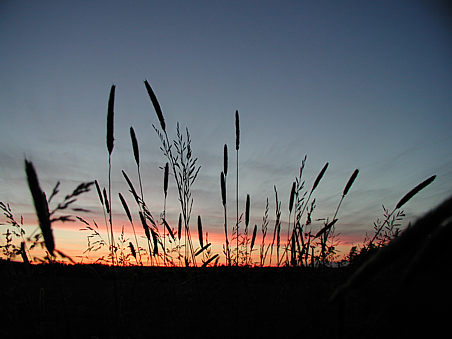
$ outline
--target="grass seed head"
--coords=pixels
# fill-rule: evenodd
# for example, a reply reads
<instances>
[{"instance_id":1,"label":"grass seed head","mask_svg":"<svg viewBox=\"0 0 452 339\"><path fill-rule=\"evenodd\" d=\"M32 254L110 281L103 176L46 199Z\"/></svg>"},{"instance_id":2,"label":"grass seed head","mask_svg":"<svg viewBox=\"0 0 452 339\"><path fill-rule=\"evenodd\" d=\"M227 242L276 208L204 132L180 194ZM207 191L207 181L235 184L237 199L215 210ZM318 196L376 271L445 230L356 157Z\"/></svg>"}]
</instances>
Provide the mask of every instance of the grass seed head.
<instances>
[{"instance_id":1,"label":"grass seed head","mask_svg":"<svg viewBox=\"0 0 452 339\"><path fill-rule=\"evenodd\" d=\"M130 211L128 207L127 203L121 193L118 193L119 195L120 200L122 204L128 218L130 222L131 223L132 223L132 219Z\"/></svg>"},{"instance_id":2,"label":"grass seed head","mask_svg":"<svg viewBox=\"0 0 452 339\"><path fill-rule=\"evenodd\" d=\"M294 181L291 189L291 190L289 202L289 213L291 213L293 208L294 200L294 196L296 187L296 183Z\"/></svg>"},{"instance_id":3,"label":"grass seed head","mask_svg":"<svg viewBox=\"0 0 452 339\"><path fill-rule=\"evenodd\" d=\"M253 232L250 249L250 251L252 251L254 246L257 232L257 225L255 225Z\"/></svg>"},{"instance_id":4,"label":"grass seed head","mask_svg":"<svg viewBox=\"0 0 452 339\"><path fill-rule=\"evenodd\" d=\"M140 166L139 149L137 140L133 127L130 127L130 133L132 144L134 156L137 166Z\"/></svg>"},{"instance_id":5,"label":"grass seed head","mask_svg":"<svg viewBox=\"0 0 452 339\"><path fill-rule=\"evenodd\" d=\"M348 192L355 180L360 170L356 169L355 170L349 179L345 187L343 192L343 196L347 195Z\"/></svg>"},{"instance_id":6,"label":"grass seed head","mask_svg":"<svg viewBox=\"0 0 452 339\"><path fill-rule=\"evenodd\" d=\"M182 226L182 215L180 212L178 222L178 238L179 242L181 240Z\"/></svg>"},{"instance_id":7,"label":"grass seed head","mask_svg":"<svg viewBox=\"0 0 452 339\"><path fill-rule=\"evenodd\" d=\"M311 191L312 193L318 185L320 181L324 175L329 164L327 162L322 169L315 180L314 184Z\"/></svg>"},{"instance_id":8,"label":"grass seed head","mask_svg":"<svg viewBox=\"0 0 452 339\"><path fill-rule=\"evenodd\" d=\"M171 228L165 219L162 219L164 225L168 231L168 232L173 240L175 240L175 237L173 232Z\"/></svg>"},{"instance_id":9,"label":"grass seed head","mask_svg":"<svg viewBox=\"0 0 452 339\"><path fill-rule=\"evenodd\" d=\"M146 220L143 213L140 210L139 214L142 225L143 228L147 239L150 241L150 238L149 227L146 222Z\"/></svg>"},{"instance_id":10,"label":"grass seed head","mask_svg":"<svg viewBox=\"0 0 452 339\"><path fill-rule=\"evenodd\" d=\"M107 214L111 213L110 212L110 206L107 195L106 189L104 186L103 193L105 206Z\"/></svg>"},{"instance_id":11,"label":"grass seed head","mask_svg":"<svg viewBox=\"0 0 452 339\"><path fill-rule=\"evenodd\" d=\"M169 163L167 161L165 165L164 176L164 191L165 197L167 196L168 186L169 167Z\"/></svg>"},{"instance_id":12,"label":"grass seed head","mask_svg":"<svg viewBox=\"0 0 452 339\"><path fill-rule=\"evenodd\" d=\"M166 130L166 126L162 111L161 110L159 103L152 89L147 80L144 81L144 83L147 91L152 103L155 110L161 126L162 130L164 131Z\"/></svg>"},{"instance_id":13,"label":"grass seed head","mask_svg":"<svg viewBox=\"0 0 452 339\"><path fill-rule=\"evenodd\" d=\"M238 110L236 110L235 115L235 119L236 137L236 148L237 152L239 150L240 140L240 132L239 119L239 115Z\"/></svg>"},{"instance_id":14,"label":"grass seed head","mask_svg":"<svg viewBox=\"0 0 452 339\"><path fill-rule=\"evenodd\" d=\"M228 166L228 151L226 143L224 146L224 169L223 171L225 176L227 176Z\"/></svg>"},{"instance_id":15,"label":"grass seed head","mask_svg":"<svg viewBox=\"0 0 452 339\"><path fill-rule=\"evenodd\" d=\"M223 172L222 172L220 176L221 191L222 201L223 206L226 206L226 191L225 176Z\"/></svg>"},{"instance_id":16,"label":"grass seed head","mask_svg":"<svg viewBox=\"0 0 452 339\"><path fill-rule=\"evenodd\" d=\"M97 181L98 180L95 180L95 184L99 199L102 205L104 205L102 194L100 187Z\"/></svg>"},{"instance_id":17,"label":"grass seed head","mask_svg":"<svg viewBox=\"0 0 452 339\"><path fill-rule=\"evenodd\" d=\"M250 197L248 193L247 195L246 201L245 218L245 224L247 228L249 224L250 207Z\"/></svg>"},{"instance_id":18,"label":"grass seed head","mask_svg":"<svg viewBox=\"0 0 452 339\"><path fill-rule=\"evenodd\" d=\"M137 259L136 254L136 252L133 244L131 243L133 242L129 242L129 246L132 256L136 259Z\"/></svg>"},{"instance_id":19,"label":"grass seed head","mask_svg":"<svg viewBox=\"0 0 452 339\"><path fill-rule=\"evenodd\" d=\"M45 194L40 187L38 178L32 162L25 160L25 169L28 183L29 187L33 200L35 208L39 223L46 247L48 251L51 255L54 255L55 246L53 234L51 227L50 215L47 200Z\"/></svg>"},{"instance_id":20,"label":"grass seed head","mask_svg":"<svg viewBox=\"0 0 452 339\"><path fill-rule=\"evenodd\" d=\"M415 195L420 191L431 183L433 182L436 177L436 175L434 175L432 176L421 183L419 184L410 191L400 200L396 206L396 210L400 208L406 203Z\"/></svg>"},{"instance_id":21,"label":"grass seed head","mask_svg":"<svg viewBox=\"0 0 452 339\"><path fill-rule=\"evenodd\" d=\"M107 148L110 155L112 153L114 145L114 138L113 134L114 130L114 111L115 89L115 85L112 85L111 87L108 104L107 119Z\"/></svg>"}]
</instances>

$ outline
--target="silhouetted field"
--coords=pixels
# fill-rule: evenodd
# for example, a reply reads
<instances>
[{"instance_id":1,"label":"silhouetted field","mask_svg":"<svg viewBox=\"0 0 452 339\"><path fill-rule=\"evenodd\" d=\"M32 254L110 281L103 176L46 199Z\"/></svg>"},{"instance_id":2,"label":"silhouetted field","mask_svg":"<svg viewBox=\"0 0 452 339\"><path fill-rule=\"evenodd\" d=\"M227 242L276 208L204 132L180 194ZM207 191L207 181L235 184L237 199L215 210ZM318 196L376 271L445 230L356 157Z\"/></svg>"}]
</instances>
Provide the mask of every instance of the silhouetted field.
<instances>
[{"instance_id":1,"label":"silhouetted field","mask_svg":"<svg viewBox=\"0 0 452 339\"><path fill-rule=\"evenodd\" d=\"M97 180L83 183L56 205L52 199L59 193L59 181L49 195L42 191L34 165L25 159L25 169L41 232L26 235L22 218L15 218L9 204L0 202L0 206L9 227L5 234L5 245L0 246L7 261L0 259L1 337L66 338L284 338L291 337L328 338L357 338L416 337L425 330L429 336L443 336L448 327L448 308L452 301L451 292L450 240L452 236L452 197L402 231L398 228L405 213L400 209L412 198L435 180L436 175L427 178L402 197L392 210L384 207L384 218L374 223L374 234L358 248L352 248L347 258L349 265L341 268L330 267L336 256L334 229L339 209L360 171L355 169L344 187L335 210L314 233L311 223L316 201L313 195L328 167L327 161L312 184L305 187L303 173L306 157L302 160L298 177L293 182L289 197L287 232L282 227L281 201L275 185L275 225L270 229L268 200L260 229L262 242L256 243L258 227L250 225L250 195L246 195L245 214L239 210L239 149L240 135L238 110L235 115L236 139L236 188L235 225L228 220L226 184L228 168L227 144L224 145L223 170L220 174L221 199L224 210L224 266L220 266L220 253L213 253L203 231L201 216L197 218L199 247L192 239L190 228L191 207L193 203L191 187L200 169L191 149L188 127L183 135L177 124L177 138L170 140L161 108L149 83L144 83L160 124L160 129L152 125L161 140L161 148L166 158L163 191L164 209L160 217L154 217L144 199L141 180L138 142L132 126L130 131L139 184L137 190L126 172L122 172L137 207L146 242L145 246L139 244L131 212L123 195L118 195L134 234L135 244L113 232L111 184L111 158L114 142L113 129L115 86L111 86L107 115L108 185L102 189ZM85 224L83 231L89 231L87 254L106 247L112 265L65 265L58 261L72 260L55 247L52 223L77 220ZM82 217L65 214L80 195L90 190L91 185L95 186L104 217L107 240L103 239L96 221L92 225ZM175 180L181 209L177 228L169 225L166 219L166 199L170 170ZM45 259L33 257L30 252L36 247L45 249ZM260 267L253 267L251 256L253 249L259 253ZM12 262L18 256L22 257L23 263ZM151 267L140 266L148 259ZM186 267L176 267L177 262L184 263ZM33 265L38 260L47 264ZM85 209L72 208L78 213Z\"/></svg>"},{"instance_id":2,"label":"silhouetted field","mask_svg":"<svg viewBox=\"0 0 452 339\"><path fill-rule=\"evenodd\" d=\"M1 319L4 324L0 329L0 337L91 338L275 338L299 337L320 338L388 338L388 331L402 335L414 334L427 329L430 336L447 328L449 315L448 306L452 300L450 291L452 270L446 261L427 265L408 282L403 281L402 271L407 261L401 260L352 290L340 301L330 302L330 296L355 270L355 266L336 268L265 267L261 268L237 267L186 268L176 267L115 267L96 265L63 265L59 264L24 266L24 264L2 261L0 267ZM119 305L115 305L114 290L117 283Z\"/></svg>"}]
</instances>

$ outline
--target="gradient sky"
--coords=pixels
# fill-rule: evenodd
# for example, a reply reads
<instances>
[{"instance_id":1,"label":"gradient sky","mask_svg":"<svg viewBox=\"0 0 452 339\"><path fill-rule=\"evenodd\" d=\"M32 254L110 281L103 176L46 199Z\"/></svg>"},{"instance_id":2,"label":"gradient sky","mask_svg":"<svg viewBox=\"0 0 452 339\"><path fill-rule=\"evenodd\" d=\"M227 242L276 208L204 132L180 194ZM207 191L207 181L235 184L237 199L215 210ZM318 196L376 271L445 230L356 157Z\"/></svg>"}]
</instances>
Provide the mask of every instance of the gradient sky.
<instances>
[{"instance_id":1,"label":"gradient sky","mask_svg":"<svg viewBox=\"0 0 452 339\"><path fill-rule=\"evenodd\" d=\"M136 172L128 129L134 126L140 146L145 197L153 213L159 215L163 205L161 166L166 162L159 149L159 140L151 126L158 121L143 84L145 78L150 82L161 104L170 135L175 136L176 121L191 131L193 152L202 167L194 187L193 222L200 213L208 233L222 232L222 210L219 181L224 143L228 144L231 158L228 186L230 215L234 215L235 147L234 111L239 109L241 128L240 168L240 196L242 209L247 192L251 196L252 224L261 222L267 196L270 201L270 216L274 215L273 185L277 186L282 203L283 220L287 220L287 207L290 188L304 154L308 156L305 174L308 188L327 160L330 165L316 193L317 207L314 218L332 217L346 181L356 167L360 173L340 211L336 230L348 241L360 241L372 228L373 221L382 215L382 204L391 209L406 192L431 175L437 174L436 180L404 207L407 217L404 224L434 207L452 193L452 38L451 12L442 1L103 1L1 1L0 6L0 115L0 201L9 202L17 215L23 214L27 223L36 223L22 165L25 157L34 162L43 190L49 193L57 181L61 181L61 198L81 182L97 179L104 187L107 183L108 159L105 142L107 102L111 84L116 84L115 127L115 148L113 152L113 193L121 192L132 202L121 174L123 168L136 182ZM77 224L65 224L57 236L57 246L71 243L84 248L86 241ZM88 220L104 221L94 191L80 199L77 206L93 210L82 216ZM179 212L174 184L170 183L168 214L174 221ZM113 203L117 221L125 218L117 198ZM322 222L314 222L314 230Z\"/></svg>"}]
</instances>

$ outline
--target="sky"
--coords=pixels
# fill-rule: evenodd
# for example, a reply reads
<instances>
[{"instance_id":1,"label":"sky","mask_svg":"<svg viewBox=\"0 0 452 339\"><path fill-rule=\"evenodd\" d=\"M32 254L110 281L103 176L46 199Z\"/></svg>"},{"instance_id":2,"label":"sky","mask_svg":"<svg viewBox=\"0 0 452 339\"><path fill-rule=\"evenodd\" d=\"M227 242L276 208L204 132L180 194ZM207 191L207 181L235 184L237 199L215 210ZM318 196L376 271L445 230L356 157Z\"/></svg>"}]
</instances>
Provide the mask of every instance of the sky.
<instances>
[{"instance_id":1,"label":"sky","mask_svg":"<svg viewBox=\"0 0 452 339\"><path fill-rule=\"evenodd\" d=\"M0 201L9 202L16 215L23 215L26 225L37 225L25 177L24 159L32 160L44 191L50 193L57 181L61 182L60 200L80 183L96 179L104 188L108 183L108 156L105 140L108 93L112 84L116 85L115 116L115 146L112 156L113 197L120 191L132 203L120 170L125 170L136 184L137 174L128 130L132 125L139 141L144 195L152 213L158 215L163 209L163 167L166 161L160 149L159 139L151 126L159 123L142 81L147 79L158 97L170 137L176 137L176 123L190 131L193 151L201 168L193 187L193 222L201 214L204 227L213 239L222 239L223 219L219 180L223 159L223 144L229 146L228 215L235 216L235 111L239 110L241 135L239 156L240 210L244 210L246 194L251 196L251 223L260 225L267 197L270 203L270 218L275 219L274 185L282 202L282 220L287 221L290 188L303 158L308 155L304 175L308 189L326 162L330 165L315 193L316 206L313 219L332 218L346 182L356 167L361 172L338 212L336 231L347 246L357 243L373 232L373 222L383 214L382 204L391 210L401 197L421 181L435 174L437 179L406 204L404 226L452 195L452 76L451 11L443 1L110 1L1 1L0 6L0 115ZM57 247L75 254L78 248L86 248L86 238L78 223L55 224ZM77 200L77 206L92 211L79 215L89 221L104 222L95 190ZM179 208L174 181L170 180L167 207L168 221L176 224ZM113 203L115 227L128 226L120 203L117 198ZM322 221L314 220L313 230L321 229Z\"/></svg>"}]
</instances>

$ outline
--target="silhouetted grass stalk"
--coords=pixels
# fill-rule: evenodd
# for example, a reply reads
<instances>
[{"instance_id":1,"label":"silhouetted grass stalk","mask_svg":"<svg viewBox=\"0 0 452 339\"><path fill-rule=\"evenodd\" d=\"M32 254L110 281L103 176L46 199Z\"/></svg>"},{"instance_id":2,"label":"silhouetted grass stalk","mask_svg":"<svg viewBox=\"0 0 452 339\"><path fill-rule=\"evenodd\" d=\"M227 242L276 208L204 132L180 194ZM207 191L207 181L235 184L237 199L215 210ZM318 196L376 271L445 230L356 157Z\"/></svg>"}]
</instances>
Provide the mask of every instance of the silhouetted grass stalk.
<instances>
[{"instance_id":1,"label":"silhouetted grass stalk","mask_svg":"<svg viewBox=\"0 0 452 339\"><path fill-rule=\"evenodd\" d=\"M115 85L112 85L110 91L109 99L108 103L107 120L107 137L108 163L109 166L108 171L108 200L110 203L109 216L109 220L111 236L111 248L112 264L115 265L114 257L116 252L114 250L115 246L113 230L112 222L111 199L111 156L114 146L114 109L115 89Z\"/></svg>"},{"instance_id":2,"label":"silhouetted grass stalk","mask_svg":"<svg viewBox=\"0 0 452 339\"><path fill-rule=\"evenodd\" d=\"M166 219L166 206L167 196L168 184L169 166L168 162L166 162L164 170L164 183L163 188L164 186L164 201L163 218L164 222ZM164 226L164 233L163 238L164 242L163 246L164 256L164 263L165 267L167 265L166 260L167 253L166 252L166 231Z\"/></svg>"},{"instance_id":3,"label":"silhouetted grass stalk","mask_svg":"<svg viewBox=\"0 0 452 339\"><path fill-rule=\"evenodd\" d=\"M373 237L369 242L366 249L370 249L372 247L373 243L380 233L385 225L388 224L389 221L393 214L405 204L415 195L424 188L433 182L437 175L433 175L424 181L419 184L411 190L404 196L402 198L396 205L392 211L393 212L389 213L383 222L380 227L375 233Z\"/></svg>"},{"instance_id":4,"label":"silhouetted grass stalk","mask_svg":"<svg viewBox=\"0 0 452 339\"><path fill-rule=\"evenodd\" d=\"M236 198L236 266L238 266L239 260L239 204L239 156L240 136L239 115L238 110L236 110L235 115L236 142Z\"/></svg>"}]
</instances>

